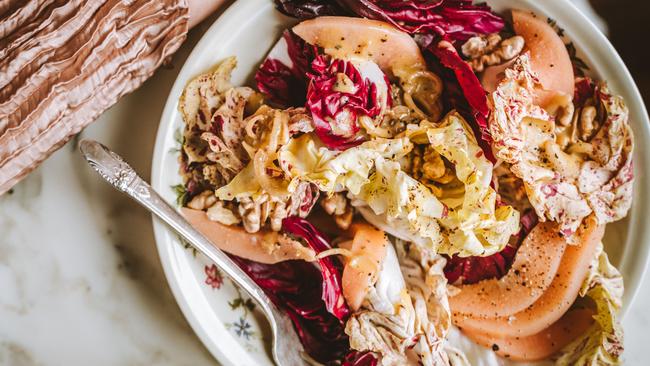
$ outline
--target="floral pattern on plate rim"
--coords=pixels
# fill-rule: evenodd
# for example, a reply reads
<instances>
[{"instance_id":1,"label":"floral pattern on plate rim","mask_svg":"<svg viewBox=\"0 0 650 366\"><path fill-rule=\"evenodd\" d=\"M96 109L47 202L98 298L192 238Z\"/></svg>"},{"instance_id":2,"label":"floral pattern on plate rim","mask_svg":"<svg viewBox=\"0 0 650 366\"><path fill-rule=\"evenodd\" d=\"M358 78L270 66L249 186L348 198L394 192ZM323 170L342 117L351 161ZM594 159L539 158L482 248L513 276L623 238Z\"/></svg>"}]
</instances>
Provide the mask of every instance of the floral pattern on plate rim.
<instances>
[{"instance_id":1,"label":"floral pattern on plate rim","mask_svg":"<svg viewBox=\"0 0 650 366\"><path fill-rule=\"evenodd\" d=\"M251 342L254 338L262 338L260 332L256 331L251 322L257 323L252 313L256 310L256 304L250 297L246 296L238 286L231 280L223 275L217 266L213 262L203 265L204 284L211 290L224 290L225 280L227 279L230 286L235 292L235 296L230 298L227 302L233 312L238 313L237 320L224 323L226 328L234 333L238 337L245 342L245 347L250 351L257 351L257 347ZM175 203L177 207L181 207L187 200L187 194L183 182L170 187L174 192L177 198ZM174 154L179 154L182 149L183 140L182 135L182 127L178 127L175 132L174 139L177 147L170 149L169 153ZM197 250L183 238L179 236L178 239L179 243L185 249L191 252L192 257L198 261L197 254ZM220 291L222 294L227 296L227 291ZM203 258L208 262L208 258Z\"/></svg>"}]
</instances>

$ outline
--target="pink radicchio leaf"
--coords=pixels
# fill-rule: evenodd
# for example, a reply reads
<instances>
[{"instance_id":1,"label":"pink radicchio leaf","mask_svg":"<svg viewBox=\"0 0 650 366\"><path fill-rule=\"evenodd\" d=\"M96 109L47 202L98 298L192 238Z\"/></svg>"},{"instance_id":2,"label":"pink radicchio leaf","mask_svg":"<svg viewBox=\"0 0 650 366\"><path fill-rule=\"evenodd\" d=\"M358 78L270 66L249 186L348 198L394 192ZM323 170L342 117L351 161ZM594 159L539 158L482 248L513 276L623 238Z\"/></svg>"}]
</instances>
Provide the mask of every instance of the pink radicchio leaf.
<instances>
[{"instance_id":1,"label":"pink radicchio leaf","mask_svg":"<svg viewBox=\"0 0 650 366\"><path fill-rule=\"evenodd\" d=\"M539 222L539 219L534 209L527 209L523 214L520 219L521 228L518 234L518 240L520 244L525 238Z\"/></svg>"},{"instance_id":2,"label":"pink radicchio leaf","mask_svg":"<svg viewBox=\"0 0 650 366\"><path fill-rule=\"evenodd\" d=\"M374 353L370 352L360 352L355 350L351 350L345 357L343 361L341 366L378 366L378 360Z\"/></svg>"},{"instance_id":3,"label":"pink radicchio leaf","mask_svg":"<svg viewBox=\"0 0 650 366\"><path fill-rule=\"evenodd\" d=\"M316 185L311 182L305 189L304 194L300 196L302 197L298 211L298 217L307 217L318 200L320 193L320 191Z\"/></svg>"},{"instance_id":4,"label":"pink radicchio leaf","mask_svg":"<svg viewBox=\"0 0 650 366\"><path fill-rule=\"evenodd\" d=\"M520 220L521 225L521 229L516 237L516 246L508 245L500 252L486 257L475 256L467 257L452 256L448 261L444 269L444 273L449 283L456 284L471 284L490 279L498 279L504 276L510 268L514 260L518 247L528 234L538 222L538 217L533 209L528 209L522 216Z\"/></svg>"},{"instance_id":5,"label":"pink radicchio leaf","mask_svg":"<svg viewBox=\"0 0 650 366\"><path fill-rule=\"evenodd\" d=\"M476 75L469 64L463 60L451 43L445 41L441 41L436 44L430 43L427 48L438 60L443 67L452 72L458 87L451 87L450 90L455 90L463 94L450 99L454 105L450 106L456 109L468 119L478 142L485 154L486 158L492 162L496 162L491 148L492 138L489 131L488 122L488 117L490 112L486 93Z\"/></svg>"},{"instance_id":6,"label":"pink radicchio leaf","mask_svg":"<svg viewBox=\"0 0 650 366\"><path fill-rule=\"evenodd\" d=\"M333 257L325 257L318 260L320 266L322 278L322 298L328 311L342 321L346 319L350 314L350 310L343 297L341 275L341 264ZM302 239L318 254L331 248L328 240L310 223L305 219L295 216L284 218L282 225L283 231Z\"/></svg>"},{"instance_id":7,"label":"pink radicchio leaf","mask_svg":"<svg viewBox=\"0 0 650 366\"><path fill-rule=\"evenodd\" d=\"M576 107L581 107L585 105L587 101L593 98L595 94L597 85L591 78L587 77L578 77L575 81L574 103Z\"/></svg>"},{"instance_id":8,"label":"pink radicchio leaf","mask_svg":"<svg viewBox=\"0 0 650 366\"><path fill-rule=\"evenodd\" d=\"M287 107L292 106L296 107L304 105L308 81L307 74L308 73L312 62L318 53L317 47L308 44L303 40L288 29L283 34L283 38L287 45L287 53L292 65L286 65L282 61L269 57L262 63L255 76L256 83L259 91L263 93L270 101L281 106Z\"/></svg>"},{"instance_id":9,"label":"pink radicchio leaf","mask_svg":"<svg viewBox=\"0 0 650 366\"><path fill-rule=\"evenodd\" d=\"M331 60L328 56L320 55L312 63L309 86L307 92L307 101L306 105L312 116L316 133L327 146L334 149L344 149L355 146L363 141L357 134L359 127L356 119L363 114L371 118L378 116L382 112L382 107L378 99L378 92L377 85L369 80L364 78L354 65L349 61L337 59ZM391 101L389 96L388 102L389 106Z\"/></svg>"},{"instance_id":10,"label":"pink radicchio leaf","mask_svg":"<svg viewBox=\"0 0 650 366\"><path fill-rule=\"evenodd\" d=\"M362 17L389 22L398 29L410 33L436 34L455 41L464 41L474 36L501 32L505 25L504 20L492 11L489 6L483 4L473 5L473 0L337 0L340 4Z\"/></svg>"},{"instance_id":11,"label":"pink radicchio leaf","mask_svg":"<svg viewBox=\"0 0 650 366\"><path fill-rule=\"evenodd\" d=\"M327 310L322 299L322 277L320 272L313 264L302 261L287 261L275 264L263 264L232 256L230 257L261 287L275 305L284 310L291 319L298 335L307 353L316 360L323 363L337 362L349 352L349 340L344 331L344 324Z\"/></svg>"}]
</instances>

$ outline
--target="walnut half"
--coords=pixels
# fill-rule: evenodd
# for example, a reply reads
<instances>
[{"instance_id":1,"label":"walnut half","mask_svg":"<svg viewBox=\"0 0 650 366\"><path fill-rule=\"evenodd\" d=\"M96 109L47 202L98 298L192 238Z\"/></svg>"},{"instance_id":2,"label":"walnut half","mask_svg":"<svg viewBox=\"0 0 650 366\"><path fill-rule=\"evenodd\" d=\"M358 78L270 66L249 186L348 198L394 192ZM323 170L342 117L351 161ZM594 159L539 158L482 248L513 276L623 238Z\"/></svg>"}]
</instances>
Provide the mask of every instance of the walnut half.
<instances>
[{"instance_id":1,"label":"walnut half","mask_svg":"<svg viewBox=\"0 0 650 366\"><path fill-rule=\"evenodd\" d=\"M217 201L217 197L215 196L213 191L209 190L205 190L191 199L187 204L187 208L188 207L195 210L204 210L209 208L214 205Z\"/></svg>"},{"instance_id":2,"label":"walnut half","mask_svg":"<svg viewBox=\"0 0 650 366\"><path fill-rule=\"evenodd\" d=\"M599 122L596 120L597 114L597 109L593 106L587 106L582 109L580 116L579 122L580 132L580 136L581 140L585 141L589 141L598 127Z\"/></svg>"},{"instance_id":3,"label":"walnut half","mask_svg":"<svg viewBox=\"0 0 650 366\"><path fill-rule=\"evenodd\" d=\"M333 195L323 198L320 203L322 208L324 209L326 213L333 216L336 224L342 229L348 229L352 222L354 211L348 200L343 193L334 193Z\"/></svg>"},{"instance_id":4,"label":"walnut half","mask_svg":"<svg viewBox=\"0 0 650 366\"><path fill-rule=\"evenodd\" d=\"M410 172L413 177L427 184L427 182L433 182L441 184L446 184L452 181L456 174L446 165L444 160L441 155L430 146L428 145L413 150L413 158Z\"/></svg>"},{"instance_id":5,"label":"walnut half","mask_svg":"<svg viewBox=\"0 0 650 366\"><path fill-rule=\"evenodd\" d=\"M519 36L514 36L503 41L500 35L495 33L485 36L476 36L471 38L462 45L462 53L469 58L468 62L476 73L484 71L485 67L500 64L513 59L521 53L525 45L525 41L523 37Z\"/></svg>"}]
</instances>

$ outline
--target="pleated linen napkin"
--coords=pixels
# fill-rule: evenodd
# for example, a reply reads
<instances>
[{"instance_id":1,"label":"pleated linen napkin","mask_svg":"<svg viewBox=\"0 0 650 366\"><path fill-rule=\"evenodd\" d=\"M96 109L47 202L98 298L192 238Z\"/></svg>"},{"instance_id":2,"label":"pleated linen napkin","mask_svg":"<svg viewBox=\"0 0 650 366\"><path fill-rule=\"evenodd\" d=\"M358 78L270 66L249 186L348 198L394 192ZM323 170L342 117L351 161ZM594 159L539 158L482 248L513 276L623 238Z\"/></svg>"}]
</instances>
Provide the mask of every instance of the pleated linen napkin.
<instances>
[{"instance_id":1,"label":"pleated linen napkin","mask_svg":"<svg viewBox=\"0 0 650 366\"><path fill-rule=\"evenodd\" d=\"M0 0L0 195L8 190L56 150L126 94L137 88L170 56L177 50L187 35L189 14L186 0L95 0L91 1L73 0Z\"/></svg>"}]
</instances>

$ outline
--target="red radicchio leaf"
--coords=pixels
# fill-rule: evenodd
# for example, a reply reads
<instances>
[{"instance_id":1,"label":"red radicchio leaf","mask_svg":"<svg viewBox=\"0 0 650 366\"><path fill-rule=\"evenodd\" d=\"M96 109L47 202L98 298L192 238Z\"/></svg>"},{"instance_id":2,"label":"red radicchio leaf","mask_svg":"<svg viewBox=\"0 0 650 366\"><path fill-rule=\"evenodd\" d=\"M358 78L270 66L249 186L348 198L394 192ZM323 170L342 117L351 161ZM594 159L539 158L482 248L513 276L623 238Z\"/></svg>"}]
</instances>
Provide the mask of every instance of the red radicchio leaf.
<instances>
[{"instance_id":1,"label":"red radicchio leaf","mask_svg":"<svg viewBox=\"0 0 650 366\"><path fill-rule=\"evenodd\" d=\"M584 106L585 103L595 95L596 85L592 79L588 77L579 77L581 78L576 78L575 82L574 103L576 107Z\"/></svg>"},{"instance_id":2,"label":"red radicchio leaf","mask_svg":"<svg viewBox=\"0 0 650 366\"><path fill-rule=\"evenodd\" d=\"M310 183L302 196L302 200L299 207L298 213L300 217L306 217L311 211L314 206L318 200L320 194L320 190L318 188L314 183Z\"/></svg>"},{"instance_id":3,"label":"red radicchio leaf","mask_svg":"<svg viewBox=\"0 0 650 366\"><path fill-rule=\"evenodd\" d=\"M538 223L539 219L536 213L533 209L528 209L523 214L520 219L521 229L518 235L518 242L521 243L530 232Z\"/></svg>"},{"instance_id":4,"label":"red radicchio leaf","mask_svg":"<svg viewBox=\"0 0 650 366\"><path fill-rule=\"evenodd\" d=\"M210 132L216 135L220 135L221 131L222 132L225 121L222 115L217 114L213 117L209 130Z\"/></svg>"},{"instance_id":5,"label":"red radicchio leaf","mask_svg":"<svg viewBox=\"0 0 650 366\"><path fill-rule=\"evenodd\" d=\"M485 257L474 256L470 257L460 257L456 255L449 258L444 270L445 275L450 284L458 283L469 284L476 283L482 280L502 277L506 274L508 270L516 252L516 249L508 244L501 252Z\"/></svg>"},{"instance_id":6,"label":"red radicchio leaf","mask_svg":"<svg viewBox=\"0 0 650 366\"><path fill-rule=\"evenodd\" d=\"M304 82L295 77L291 69L280 61L276 59L267 58L256 73L255 77L259 91L266 95L271 102L286 106L293 105L295 101L293 96L297 97L297 93L291 93L292 90L300 89Z\"/></svg>"},{"instance_id":7,"label":"red radicchio leaf","mask_svg":"<svg viewBox=\"0 0 650 366\"><path fill-rule=\"evenodd\" d=\"M237 257L231 256L234 261L261 287L275 305L287 312L306 351L311 357L320 362L325 363L339 361L349 350L349 340L344 331L344 324L327 310L322 299L322 277L320 272L313 264L302 261L287 261L271 265L259 263Z\"/></svg>"},{"instance_id":8,"label":"red radicchio leaf","mask_svg":"<svg viewBox=\"0 0 650 366\"><path fill-rule=\"evenodd\" d=\"M444 41L440 41L437 46L430 48L434 55L439 58L443 66L453 70L464 93L470 106L474 110L476 114L487 118L489 111L486 94L479 80L469 64L463 60L451 43ZM487 125L480 127L487 130ZM489 132L481 130L486 134Z\"/></svg>"},{"instance_id":9,"label":"red radicchio leaf","mask_svg":"<svg viewBox=\"0 0 650 366\"><path fill-rule=\"evenodd\" d=\"M460 283L467 284L472 284L484 280L503 277L508 271L513 263L517 248L508 244L501 252L485 257L475 256L463 258L455 255L448 259L448 261L444 269L444 273L449 283L456 284ZM537 216L534 210L528 209L522 216L520 220L521 225L521 229L517 236L517 245L519 245L538 222Z\"/></svg>"},{"instance_id":10,"label":"red radicchio leaf","mask_svg":"<svg viewBox=\"0 0 650 366\"><path fill-rule=\"evenodd\" d=\"M341 282L341 273L340 264L335 258L330 256L318 260L320 266L322 278L322 298L328 311L342 321L346 319L350 314L350 310L343 297ZM310 223L306 220L296 216L284 218L282 225L283 231L303 239L316 253L320 253L331 248L328 240Z\"/></svg>"},{"instance_id":11,"label":"red radicchio leaf","mask_svg":"<svg viewBox=\"0 0 650 366\"><path fill-rule=\"evenodd\" d=\"M403 31L410 33L438 34L453 40L464 41L476 35L501 32L505 24L503 19L491 11L490 7L484 4L473 5L471 0L338 0L338 2L358 15L367 18L386 21Z\"/></svg>"},{"instance_id":12,"label":"red radicchio leaf","mask_svg":"<svg viewBox=\"0 0 650 366\"><path fill-rule=\"evenodd\" d=\"M337 15L343 14L344 12L334 1L330 0L275 0L276 6L278 10L286 15L302 19L310 19L318 16Z\"/></svg>"},{"instance_id":13,"label":"red radicchio leaf","mask_svg":"<svg viewBox=\"0 0 650 366\"><path fill-rule=\"evenodd\" d=\"M375 355L371 352L360 352L355 350L351 350L345 357L341 366L378 366L378 360Z\"/></svg>"},{"instance_id":14,"label":"red radicchio leaf","mask_svg":"<svg viewBox=\"0 0 650 366\"><path fill-rule=\"evenodd\" d=\"M366 115L371 118L379 115L382 107L378 100L377 85L369 80L364 78L353 64L349 61L335 59L330 61L328 56L320 55L312 63L310 76L310 82L307 92L307 107L311 113L314 122L315 132L328 147L336 149L345 149L359 144L362 140L356 136L359 129L357 122L357 116ZM338 90L341 86L340 75L344 75L349 79L345 88L352 88L351 92Z\"/></svg>"},{"instance_id":15,"label":"red radicchio leaf","mask_svg":"<svg viewBox=\"0 0 650 366\"><path fill-rule=\"evenodd\" d=\"M453 85L447 92L455 90L463 94L449 98L453 102L451 107L456 109L464 115L469 121L478 142L485 154L486 158L494 163L496 160L493 155L491 147L492 138L489 132L488 124L489 108L486 93L476 75L469 64L463 60L451 43L446 41L442 41L436 44L431 43L426 47L438 60L442 66L453 73L457 86ZM471 118L467 118L468 113Z\"/></svg>"},{"instance_id":16,"label":"red radicchio leaf","mask_svg":"<svg viewBox=\"0 0 650 366\"><path fill-rule=\"evenodd\" d=\"M303 40L288 29L283 33L283 37L287 44L287 51L289 58L292 62L291 68L283 63L278 59L268 58L264 61L256 73L255 78L259 91L266 95L268 99L274 103L287 107L291 106L295 107L304 105L308 80L307 76L311 63L318 53L317 47L308 44Z\"/></svg>"},{"instance_id":17,"label":"red radicchio leaf","mask_svg":"<svg viewBox=\"0 0 650 366\"><path fill-rule=\"evenodd\" d=\"M186 191L190 197L194 197L196 195L200 192L200 186L195 179L191 179L187 181L186 186Z\"/></svg>"}]
</instances>

